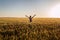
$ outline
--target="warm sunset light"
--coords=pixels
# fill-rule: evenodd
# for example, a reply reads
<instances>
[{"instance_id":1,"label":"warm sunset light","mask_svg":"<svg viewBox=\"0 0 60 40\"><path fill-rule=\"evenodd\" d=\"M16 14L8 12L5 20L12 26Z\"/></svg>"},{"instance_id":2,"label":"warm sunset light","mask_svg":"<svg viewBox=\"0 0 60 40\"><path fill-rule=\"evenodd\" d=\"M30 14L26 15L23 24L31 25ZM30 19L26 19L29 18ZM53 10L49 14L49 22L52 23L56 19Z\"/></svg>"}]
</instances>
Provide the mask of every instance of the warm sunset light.
<instances>
[{"instance_id":1,"label":"warm sunset light","mask_svg":"<svg viewBox=\"0 0 60 40\"><path fill-rule=\"evenodd\" d=\"M60 0L0 0L0 40L60 40Z\"/></svg>"}]
</instances>

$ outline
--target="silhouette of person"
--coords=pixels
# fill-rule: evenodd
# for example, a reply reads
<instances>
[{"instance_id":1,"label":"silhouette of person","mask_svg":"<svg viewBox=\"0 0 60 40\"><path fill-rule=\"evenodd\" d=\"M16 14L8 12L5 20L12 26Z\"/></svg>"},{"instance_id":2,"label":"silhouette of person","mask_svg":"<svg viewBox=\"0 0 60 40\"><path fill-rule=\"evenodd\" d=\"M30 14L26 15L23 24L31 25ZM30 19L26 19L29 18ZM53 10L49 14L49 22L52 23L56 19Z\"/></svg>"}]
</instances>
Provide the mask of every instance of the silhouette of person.
<instances>
[{"instance_id":1,"label":"silhouette of person","mask_svg":"<svg viewBox=\"0 0 60 40\"><path fill-rule=\"evenodd\" d=\"M32 22L32 18L33 18L37 15L35 15L32 17L30 14L29 18L27 15L24 16L28 17L30 22Z\"/></svg>"}]
</instances>

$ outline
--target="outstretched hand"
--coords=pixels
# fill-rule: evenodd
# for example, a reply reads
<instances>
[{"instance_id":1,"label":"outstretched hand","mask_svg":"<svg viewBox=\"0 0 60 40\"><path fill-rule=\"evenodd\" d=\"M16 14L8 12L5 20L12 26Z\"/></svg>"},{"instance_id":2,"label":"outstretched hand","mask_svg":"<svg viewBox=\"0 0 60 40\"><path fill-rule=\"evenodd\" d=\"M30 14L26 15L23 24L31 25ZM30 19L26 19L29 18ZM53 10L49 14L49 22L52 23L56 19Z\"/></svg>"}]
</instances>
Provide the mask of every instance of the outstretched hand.
<instances>
[{"instance_id":1,"label":"outstretched hand","mask_svg":"<svg viewBox=\"0 0 60 40\"><path fill-rule=\"evenodd\" d=\"M29 17L27 15L24 16Z\"/></svg>"},{"instance_id":2,"label":"outstretched hand","mask_svg":"<svg viewBox=\"0 0 60 40\"><path fill-rule=\"evenodd\" d=\"M36 14L35 14L32 18L36 16Z\"/></svg>"}]
</instances>

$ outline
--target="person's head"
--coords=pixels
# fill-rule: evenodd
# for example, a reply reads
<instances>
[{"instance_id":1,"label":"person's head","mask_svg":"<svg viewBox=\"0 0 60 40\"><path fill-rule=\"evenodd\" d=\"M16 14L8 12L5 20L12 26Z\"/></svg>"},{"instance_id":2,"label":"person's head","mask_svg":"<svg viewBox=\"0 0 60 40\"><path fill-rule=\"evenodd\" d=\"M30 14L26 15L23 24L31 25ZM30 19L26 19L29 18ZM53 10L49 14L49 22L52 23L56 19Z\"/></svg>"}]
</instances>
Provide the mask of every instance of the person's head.
<instances>
[{"instance_id":1,"label":"person's head","mask_svg":"<svg viewBox=\"0 0 60 40\"><path fill-rule=\"evenodd\" d=\"M31 16L30 15L30 17L31 17Z\"/></svg>"}]
</instances>

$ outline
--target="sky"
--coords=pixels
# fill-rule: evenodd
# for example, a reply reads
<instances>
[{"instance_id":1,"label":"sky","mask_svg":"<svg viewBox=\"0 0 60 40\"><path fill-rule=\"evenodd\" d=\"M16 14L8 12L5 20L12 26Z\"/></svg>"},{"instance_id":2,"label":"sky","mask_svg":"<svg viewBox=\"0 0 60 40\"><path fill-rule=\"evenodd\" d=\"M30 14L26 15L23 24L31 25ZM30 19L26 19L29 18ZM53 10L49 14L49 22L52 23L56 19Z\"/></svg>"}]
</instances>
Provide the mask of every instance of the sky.
<instances>
[{"instance_id":1,"label":"sky","mask_svg":"<svg viewBox=\"0 0 60 40\"><path fill-rule=\"evenodd\" d=\"M32 17L35 13L36 15L36 17L53 17L51 18L55 17L59 17L60 19L60 0L0 0L0 17L25 17L25 15L29 15L28 16L32 15Z\"/></svg>"}]
</instances>

